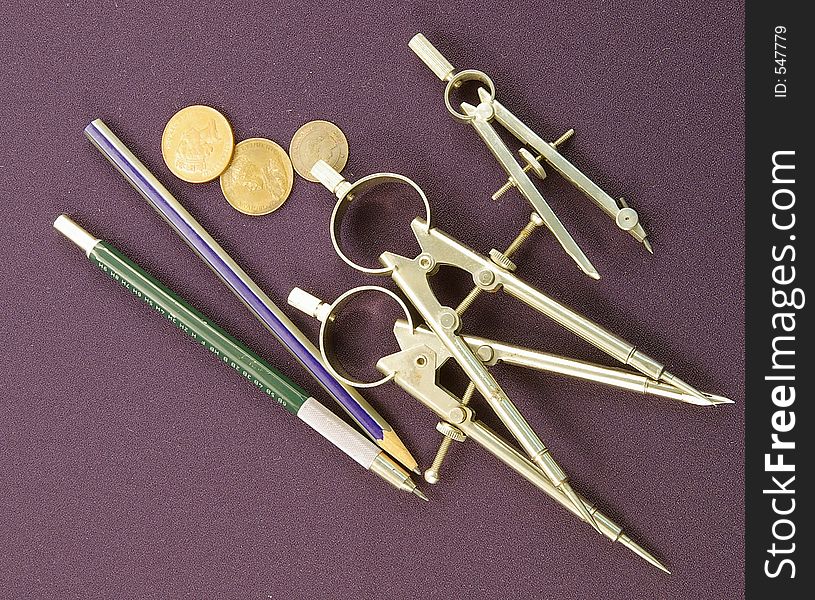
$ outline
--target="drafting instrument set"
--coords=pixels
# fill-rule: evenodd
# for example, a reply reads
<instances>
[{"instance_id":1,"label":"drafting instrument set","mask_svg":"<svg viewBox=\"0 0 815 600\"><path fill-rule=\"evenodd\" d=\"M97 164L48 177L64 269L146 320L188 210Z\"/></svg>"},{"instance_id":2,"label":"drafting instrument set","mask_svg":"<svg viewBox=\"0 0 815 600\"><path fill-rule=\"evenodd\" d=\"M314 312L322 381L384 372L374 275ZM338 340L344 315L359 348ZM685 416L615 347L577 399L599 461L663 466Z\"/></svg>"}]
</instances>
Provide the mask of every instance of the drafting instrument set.
<instances>
[{"instance_id":1,"label":"drafting instrument set","mask_svg":"<svg viewBox=\"0 0 815 600\"><path fill-rule=\"evenodd\" d=\"M402 295L370 284L346 291L329 305L299 288L293 290L288 303L321 321L320 346L325 363L337 378L352 386L369 387L392 381L432 411L440 420L438 430L447 438L460 441L470 438L611 540L619 541L659 568L666 570L661 564L570 486L568 476L487 368L501 361L544 370L551 370L620 387L634 387L643 393L651 392L692 404L710 406L731 402L722 397L705 394L667 371L663 365L625 340L514 276L515 265L506 254L493 249L488 257L479 254L431 224L430 204L422 189L411 180L396 173L378 173L351 183L325 163L317 163L311 173L338 198L331 218L331 238L338 256L358 271L392 278ZM611 368L540 353L511 345L460 334L463 315L477 293L502 291L530 306L633 370ZM378 268L360 266L347 256L339 240L343 219L355 197L373 192L379 185L404 184L421 199L426 215L410 222L421 252L412 258L386 251L380 255ZM355 381L345 372L331 344L333 327L345 306L364 292L378 291L396 300L406 318L395 322L393 330L401 351L381 358L376 364L384 377L374 382ZM459 268L469 274L476 286L458 307L443 306L430 287L430 279L444 266ZM524 451L525 457L477 419L468 405L474 391L479 393ZM452 359L466 375L470 383L460 398L455 396L439 383L439 370ZM425 478L432 482L438 481L439 466L450 443L446 441ZM510 248L518 246L527 235L523 230ZM411 314L418 313L424 325L416 326ZM530 223L538 226L534 214Z\"/></svg>"},{"instance_id":2,"label":"drafting instrument set","mask_svg":"<svg viewBox=\"0 0 815 600\"><path fill-rule=\"evenodd\" d=\"M649 252L653 252L637 213L621 198L617 202L562 155L558 149L575 133L572 128L554 142L546 142L514 115L496 99L496 90L492 79L481 71L470 69L459 71L421 34L416 34L408 45L439 79L446 83L444 99L448 111L457 120L471 124L508 176L508 181L491 198L496 199L512 187L516 188L528 201L564 249L587 275L598 280L599 274L552 210L527 173L532 170L541 180L547 176L541 162L545 163L578 189L614 220L617 226L643 244ZM451 95L466 82L472 81L482 84L478 89L479 105L462 102L457 109ZM517 161L494 127L493 122L499 124L524 145L519 151L524 166ZM533 154L528 147L538 153Z\"/></svg>"},{"instance_id":3,"label":"drafting instrument set","mask_svg":"<svg viewBox=\"0 0 815 600\"><path fill-rule=\"evenodd\" d=\"M217 179L230 205L251 220L278 210L291 192L295 171L304 181L319 182L337 198L325 238L346 265L365 274L390 278L397 291L370 284L337 292L334 302L324 302L292 281L276 282L289 293L288 304L320 320L318 347L306 336L168 190L99 118L84 128L88 139L322 388L354 421L354 428L159 281L117 249L90 234L65 214L58 217L53 226L82 249L94 264L281 405L358 463L400 490L428 500L410 475L421 474L418 463L393 429L359 391L392 382L432 412L443 440L422 475L430 485L439 482L445 457L453 443L471 440L605 537L623 545L662 571L669 570L572 485L570 477L497 379L492 368L500 362L704 408L733 402L727 398L701 391L669 371L658 359L516 275L515 253L535 231L545 226L584 273L597 280L599 274L528 174L543 180L551 169L576 188L651 253L651 246L638 214L623 198L614 199L560 152L573 130L548 143L497 100L494 81L481 70L458 70L420 33L407 44L445 85L444 104L454 119L471 125L508 177L492 196L494 200L514 187L532 205L530 219L507 248L480 253L432 224L430 201L416 182L398 173L375 173L351 183L340 173L348 158L347 136L330 121L317 120L304 124L293 136L288 155L277 142L256 137L236 143L230 123L214 108L196 105L177 111L165 128L160 151L172 173L194 185ZM365 267L349 258L342 233L344 220L356 198L395 184L406 189L420 201L424 212L409 224L420 250L416 257L385 250L379 257L379 266ZM480 295L506 293L607 355L617 364L603 365L464 332L468 309ZM382 376L374 381L358 381L343 368L334 330L345 307L371 292L384 294L398 305L405 316L388 323L400 350L379 358L376 367ZM444 277L443 267L466 273L474 285L456 306L448 306L435 294L432 279ZM505 439L479 420L471 402L477 393L512 437ZM467 381L457 394L440 370L453 364ZM522 144L516 159L498 127ZM477 88L469 101L455 101L473 82ZM292 201L285 210L297 210Z\"/></svg>"}]
</instances>

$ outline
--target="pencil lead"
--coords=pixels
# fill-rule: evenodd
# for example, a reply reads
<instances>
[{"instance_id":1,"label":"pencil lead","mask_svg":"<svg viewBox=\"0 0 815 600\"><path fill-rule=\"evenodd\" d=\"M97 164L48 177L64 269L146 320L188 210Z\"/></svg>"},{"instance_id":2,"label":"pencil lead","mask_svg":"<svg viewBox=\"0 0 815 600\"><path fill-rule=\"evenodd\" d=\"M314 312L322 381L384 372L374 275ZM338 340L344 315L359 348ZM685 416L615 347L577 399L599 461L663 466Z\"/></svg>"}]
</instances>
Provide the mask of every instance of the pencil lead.
<instances>
[{"instance_id":1,"label":"pencil lead","mask_svg":"<svg viewBox=\"0 0 815 600\"><path fill-rule=\"evenodd\" d=\"M417 487L413 489L413 494L417 495L419 497L423 500L427 502L429 501L428 497Z\"/></svg>"},{"instance_id":2,"label":"pencil lead","mask_svg":"<svg viewBox=\"0 0 815 600\"><path fill-rule=\"evenodd\" d=\"M628 548L633 552L654 566L667 574L671 574L671 572L659 561L650 553L635 542L627 535L622 533L618 541Z\"/></svg>"}]
</instances>

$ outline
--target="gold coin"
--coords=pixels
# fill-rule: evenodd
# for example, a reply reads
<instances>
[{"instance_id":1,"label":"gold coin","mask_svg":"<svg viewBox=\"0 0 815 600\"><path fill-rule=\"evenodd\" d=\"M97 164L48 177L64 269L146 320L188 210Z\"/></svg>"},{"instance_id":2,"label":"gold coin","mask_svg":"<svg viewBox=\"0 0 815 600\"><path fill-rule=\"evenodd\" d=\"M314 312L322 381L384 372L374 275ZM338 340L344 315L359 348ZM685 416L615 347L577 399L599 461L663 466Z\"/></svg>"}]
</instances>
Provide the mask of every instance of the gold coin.
<instances>
[{"instance_id":1,"label":"gold coin","mask_svg":"<svg viewBox=\"0 0 815 600\"><path fill-rule=\"evenodd\" d=\"M185 181L195 183L208 182L218 177L228 166L233 152L234 142L232 129L226 118L219 112L211 107L200 105L193 105L180 110L169 120L163 132L161 146L163 158L167 166L176 176Z\"/></svg>"},{"instance_id":2,"label":"gold coin","mask_svg":"<svg viewBox=\"0 0 815 600\"><path fill-rule=\"evenodd\" d=\"M308 181L317 182L318 180L311 175L311 169L316 162L323 160L339 172L346 166L349 151L347 141L342 131L333 123L322 120L315 120L305 124L296 131L291 141L289 151L294 168L299 175Z\"/></svg>"},{"instance_id":3,"label":"gold coin","mask_svg":"<svg viewBox=\"0 0 815 600\"><path fill-rule=\"evenodd\" d=\"M262 138L252 138L239 142L235 147L231 163L220 178L220 186L225 198L233 208L245 214L256 216L267 214L279 208L289 196L293 183L293 175L292 164L284 149L272 141Z\"/></svg>"}]
</instances>

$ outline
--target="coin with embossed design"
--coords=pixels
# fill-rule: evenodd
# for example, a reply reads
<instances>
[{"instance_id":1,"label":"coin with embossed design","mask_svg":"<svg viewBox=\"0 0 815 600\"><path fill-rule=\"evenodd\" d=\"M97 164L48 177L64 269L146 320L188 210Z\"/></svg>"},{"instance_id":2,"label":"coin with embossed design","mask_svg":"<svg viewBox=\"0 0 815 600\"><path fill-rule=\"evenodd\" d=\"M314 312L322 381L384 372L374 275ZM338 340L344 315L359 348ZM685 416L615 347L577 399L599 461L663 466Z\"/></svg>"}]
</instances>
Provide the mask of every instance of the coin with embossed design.
<instances>
[{"instance_id":1,"label":"coin with embossed design","mask_svg":"<svg viewBox=\"0 0 815 600\"><path fill-rule=\"evenodd\" d=\"M342 131L333 123L322 120L316 120L307 123L300 127L295 133L290 144L289 153L295 170L299 175L307 180L314 182L319 181L311 175L310 170L317 161L323 160L339 172L346 166L349 151L347 141Z\"/></svg>"},{"instance_id":2,"label":"coin with embossed design","mask_svg":"<svg viewBox=\"0 0 815 600\"><path fill-rule=\"evenodd\" d=\"M211 181L223 173L229 164L233 153L234 141L232 129L226 118L219 112L211 107L200 105L193 105L180 110L171 118L165 127L162 137L161 146L163 158L168 167L176 176L185 181L196 183Z\"/></svg>"},{"instance_id":3,"label":"coin with embossed design","mask_svg":"<svg viewBox=\"0 0 815 600\"><path fill-rule=\"evenodd\" d=\"M233 208L245 214L254 216L267 214L279 208L289 196L293 183L293 175L292 164L285 150L277 144L265 138L252 138L239 142L235 147L231 163L220 178L220 185L225 198Z\"/></svg>"}]
</instances>

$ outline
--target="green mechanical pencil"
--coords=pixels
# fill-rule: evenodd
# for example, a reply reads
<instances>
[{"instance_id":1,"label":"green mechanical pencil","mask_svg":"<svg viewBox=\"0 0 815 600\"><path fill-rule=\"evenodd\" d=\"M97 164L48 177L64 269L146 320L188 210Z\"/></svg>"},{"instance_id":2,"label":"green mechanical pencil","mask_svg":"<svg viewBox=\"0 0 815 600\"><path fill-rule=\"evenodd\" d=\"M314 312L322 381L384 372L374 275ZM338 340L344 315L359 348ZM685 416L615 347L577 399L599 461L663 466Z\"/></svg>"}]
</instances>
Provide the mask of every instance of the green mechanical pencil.
<instances>
[{"instance_id":1,"label":"green mechanical pencil","mask_svg":"<svg viewBox=\"0 0 815 600\"><path fill-rule=\"evenodd\" d=\"M403 468L372 442L345 422L284 375L273 368L243 344L211 322L179 296L170 290L115 248L91 235L66 215L61 215L54 221L54 227L83 250L91 261L103 271L197 342L205 347L223 362L230 366L289 412L296 416L365 468L373 472L399 489L427 499Z\"/></svg>"}]
</instances>

